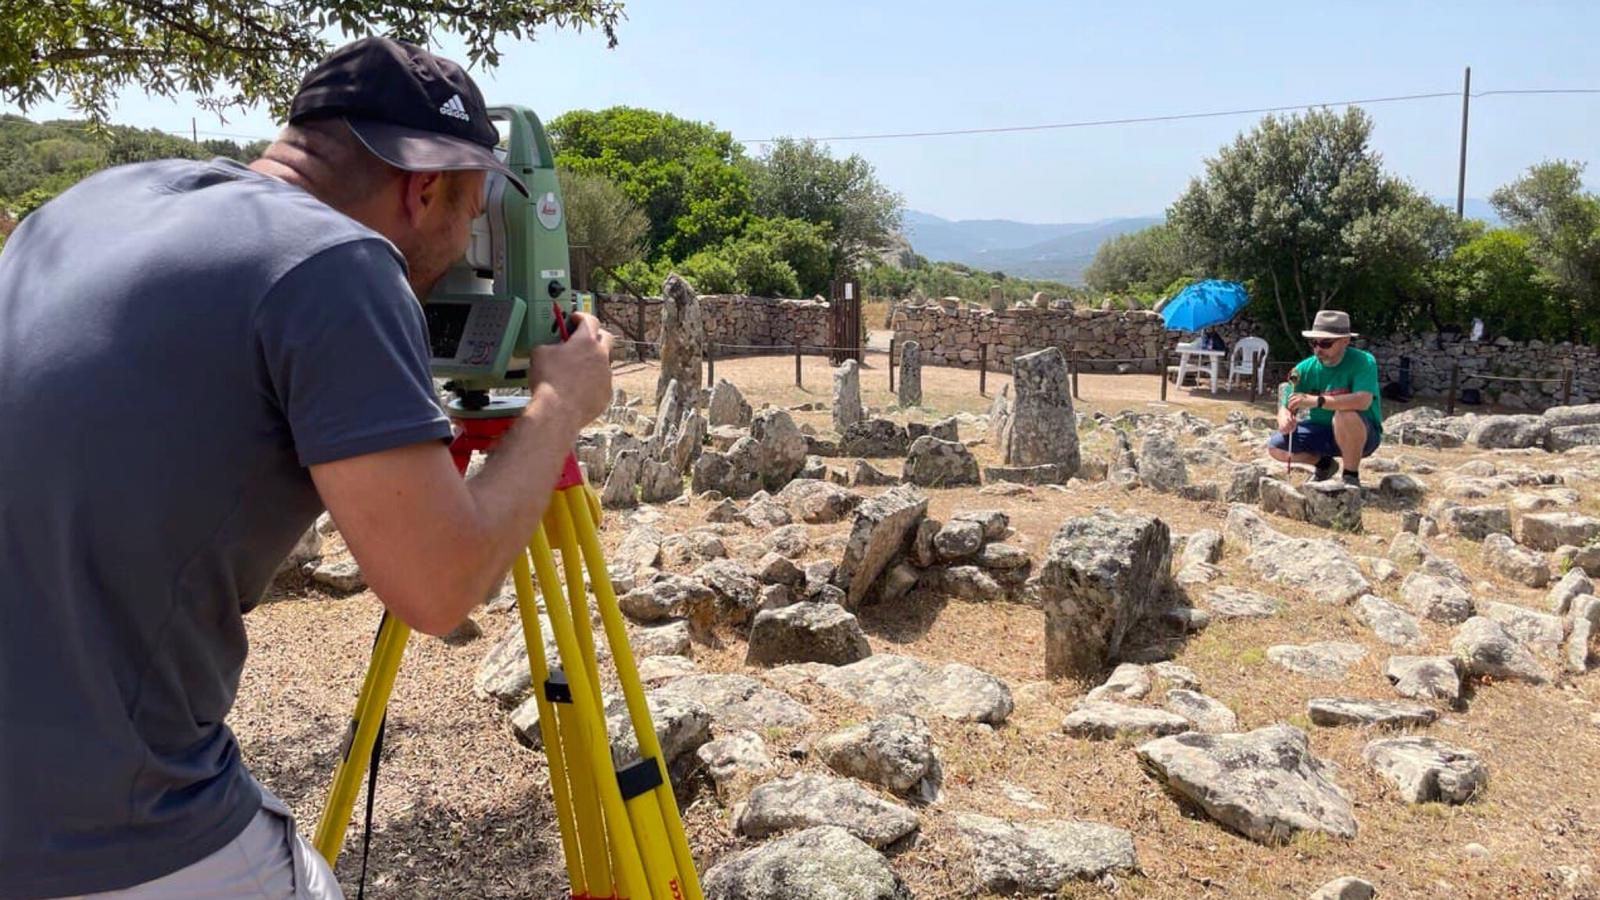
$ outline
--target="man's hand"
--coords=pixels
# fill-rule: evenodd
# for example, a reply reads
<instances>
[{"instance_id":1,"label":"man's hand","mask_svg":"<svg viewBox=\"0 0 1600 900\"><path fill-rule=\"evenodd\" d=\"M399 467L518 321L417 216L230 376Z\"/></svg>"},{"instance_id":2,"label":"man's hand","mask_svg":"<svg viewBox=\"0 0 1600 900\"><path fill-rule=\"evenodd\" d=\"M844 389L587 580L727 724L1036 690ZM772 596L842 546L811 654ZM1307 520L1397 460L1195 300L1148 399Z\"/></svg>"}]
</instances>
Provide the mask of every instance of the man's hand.
<instances>
[{"instance_id":1,"label":"man's hand","mask_svg":"<svg viewBox=\"0 0 1600 900\"><path fill-rule=\"evenodd\" d=\"M1278 411L1277 422L1278 428L1281 433L1288 434L1294 430L1297 424L1297 418L1289 409L1280 407Z\"/></svg>"},{"instance_id":2,"label":"man's hand","mask_svg":"<svg viewBox=\"0 0 1600 900\"><path fill-rule=\"evenodd\" d=\"M594 316L575 314L568 320L574 324L566 342L536 348L530 356L529 367L530 392L536 400L529 407L557 407L568 413L575 432L605 412L612 394L610 362L611 334L600 327Z\"/></svg>"},{"instance_id":3,"label":"man's hand","mask_svg":"<svg viewBox=\"0 0 1600 900\"><path fill-rule=\"evenodd\" d=\"M1298 413L1315 407L1317 399L1316 394L1300 393L1298 392L1293 394L1288 398L1287 405L1288 410L1292 413Z\"/></svg>"}]
</instances>

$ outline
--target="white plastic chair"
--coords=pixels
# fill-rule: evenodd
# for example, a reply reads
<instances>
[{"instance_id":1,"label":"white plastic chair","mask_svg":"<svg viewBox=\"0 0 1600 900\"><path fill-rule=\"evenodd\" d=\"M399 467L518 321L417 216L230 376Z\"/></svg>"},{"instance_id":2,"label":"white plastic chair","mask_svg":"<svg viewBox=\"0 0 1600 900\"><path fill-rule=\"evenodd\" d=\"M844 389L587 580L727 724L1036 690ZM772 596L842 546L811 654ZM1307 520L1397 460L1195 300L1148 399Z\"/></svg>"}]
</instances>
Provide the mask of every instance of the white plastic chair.
<instances>
[{"instance_id":1,"label":"white plastic chair","mask_svg":"<svg viewBox=\"0 0 1600 900\"><path fill-rule=\"evenodd\" d=\"M1261 364L1265 359L1269 349L1268 344L1264 339L1252 336L1243 338L1236 342L1230 355L1228 378L1228 386L1232 390L1237 376L1242 375L1248 380L1253 374L1257 382L1256 389L1258 393L1263 390L1264 368Z\"/></svg>"}]
</instances>

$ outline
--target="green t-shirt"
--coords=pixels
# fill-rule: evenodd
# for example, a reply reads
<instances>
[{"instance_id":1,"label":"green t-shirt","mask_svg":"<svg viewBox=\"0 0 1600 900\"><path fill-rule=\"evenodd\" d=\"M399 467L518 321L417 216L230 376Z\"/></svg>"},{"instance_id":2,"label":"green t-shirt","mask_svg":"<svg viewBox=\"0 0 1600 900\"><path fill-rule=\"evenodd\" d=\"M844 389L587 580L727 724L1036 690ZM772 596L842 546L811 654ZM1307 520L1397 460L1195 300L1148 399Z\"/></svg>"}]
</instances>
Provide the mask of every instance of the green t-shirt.
<instances>
[{"instance_id":1,"label":"green t-shirt","mask_svg":"<svg viewBox=\"0 0 1600 900\"><path fill-rule=\"evenodd\" d=\"M1372 398L1371 406L1362 414L1381 432L1382 418L1378 369L1374 357L1368 352L1348 346L1339 364L1331 367L1323 365L1314 355L1300 362L1293 370L1299 375L1295 392L1313 394L1320 392L1332 396L1361 392L1368 392ZM1313 408L1309 410L1309 421L1320 424L1331 424L1334 410Z\"/></svg>"}]
</instances>

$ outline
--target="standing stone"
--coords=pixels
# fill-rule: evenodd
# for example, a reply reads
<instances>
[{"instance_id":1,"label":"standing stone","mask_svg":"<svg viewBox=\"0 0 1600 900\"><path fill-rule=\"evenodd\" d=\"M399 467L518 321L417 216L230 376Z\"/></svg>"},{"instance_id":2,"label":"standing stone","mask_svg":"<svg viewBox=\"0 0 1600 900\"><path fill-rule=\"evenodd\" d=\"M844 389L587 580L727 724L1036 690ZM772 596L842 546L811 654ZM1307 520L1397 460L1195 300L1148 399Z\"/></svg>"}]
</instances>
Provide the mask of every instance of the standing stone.
<instances>
[{"instance_id":1,"label":"standing stone","mask_svg":"<svg viewBox=\"0 0 1600 900\"><path fill-rule=\"evenodd\" d=\"M619 453L612 466L601 495L602 505L607 508L630 508L636 506L638 502L637 491L641 475L642 453L636 450L629 450Z\"/></svg>"},{"instance_id":2,"label":"standing stone","mask_svg":"<svg viewBox=\"0 0 1600 900\"><path fill-rule=\"evenodd\" d=\"M904 549L912 532L923 519L929 500L912 487L897 487L861 504L855 511L853 524L843 556L835 571L834 583L846 591L846 609L854 609L866 595L890 561Z\"/></svg>"},{"instance_id":3,"label":"standing stone","mask_svg":"<svg viewBox=\"0 0 1600 900\"><path fill-rule=\"evenodd\" d=\"M738 428L748 427L752 418L752 409L735 385L725 379L719 379L711 392L708 414L710 427L730 426Z\"/></svg>"},{"instance_id":4,"label":"standing stone","mask_svg":"<svg viewBox=\"0 0 1600 900\"><path fill-rule=\"evenodd\" d=\"M762 484L769 490L778 490L792 480L805 463L807 452L805 437L799 430L789 413L782 410L768 409L755 416L751 428L751 436L758 445L757 470Z\"/></svg>"},{"instance_id":5,"label":"standing stone","mask_svg":"<svg viewBox=\"0 0 1600 900\"><path fill-rule=\"evenodd\" d=\"M703 320L698 297L688 283L674 273L667 278L663 288L661 348L661 363L655 395L658 408L674 379L680 409L699 408L706 340Z\"/></svg>"},{"instance_id":6,"label":"standing stone","mask_svg":"<svg viewBox=\"0 0 1600 900\"><path fill-rule=\"evenodd\" d=\"M1019 467L1056 466L1054 481L1063 482L1077 473L1080 463L1080 450L1066 364L1059 348L1052 348L1018 357L1013 362L1013 381L1016 391L1015 398L1003 416L999 433L1000 451L1005 465Z\"/></svg>"},{"instance_id":7,"label":"standing stone","mask_svg":"<svg viewBox=\"0 0 1600 900\"><path fill-rule=\"evenodd\" d=\"M1093 515L1066 520L1053 538L1035 583L1046 617L1046 670L1049 677L1091 677L1117 656L1128 630L1162 603L1170 582L1171 549L1169 528L1161 519L1135 515L1121 516L1102 509Z\"/></svg>"},{"instance_id":8,"label":"standing stone","mask_svg":"<svg viewBox=\"0 0 1600 900\"><path fill-rule=\"evenodd\" d=\"M1310 524L1347 532L1358 532L1362 530L1362 493L1361 488L1331 481L1308 482L1303 489L1306 501L1306 519Z\"/></svg>"},{"instance_id":9,"label":"standing stone","mask_svg":"<svg viewBox=\"0 0 1600 900\"><path fill-rule=\"evenodd\" d=\"M645 460L639 480L640 500L645 503L660 503L674 499L682 495L684 486L683 474L670 463L654 460Z\"/></svg>"},{"instance_id":10,"label":"standing stone","mask_svg":"<svg viewBox=\"0 0 1600 900\"><path fill-rule=\"evenodd\" d=\"M920 344L916 341L907 341L902 348L901 368L898 385L898 402L900 407L914 407L922 405L922 397Z\"/></svg>"},{"instance_id":11,"label":"standing stone","mask_svg":"<svg viewBox=\"0 0 1600 900\"><path fill-rule=\"evenodd\" d=\"M845 361L833 371L833 405L832 418L834 430L842 434L851 425L863 420L864 416L860 393L859 363L854 359Z\"/></svg>"}]
</instances>

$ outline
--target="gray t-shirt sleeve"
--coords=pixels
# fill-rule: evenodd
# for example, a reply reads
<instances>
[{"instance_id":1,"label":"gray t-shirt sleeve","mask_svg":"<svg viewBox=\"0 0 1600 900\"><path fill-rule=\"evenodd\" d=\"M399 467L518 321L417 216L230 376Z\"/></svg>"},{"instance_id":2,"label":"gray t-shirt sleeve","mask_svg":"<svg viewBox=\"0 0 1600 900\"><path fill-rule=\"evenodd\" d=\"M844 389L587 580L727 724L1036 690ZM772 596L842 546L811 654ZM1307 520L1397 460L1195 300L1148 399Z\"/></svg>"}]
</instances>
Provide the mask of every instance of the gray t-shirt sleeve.
<instances>
[{"instance_id":1,"label":"gray t-shirt sleeve","mask_svg":"<svg viewBox=\"0 0 1600 900\"><path fill-rule=\"evenodd\" d=\"M288 423L300 465L309 466L432 440L448 440L452 433L435 395L429 371L425 319L391 247L379 239L345 242L317 253L287 272L264 297L255 315L256 333L268 387Z\"/></svg>"}]
</instances>

